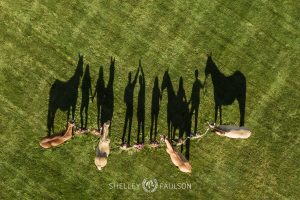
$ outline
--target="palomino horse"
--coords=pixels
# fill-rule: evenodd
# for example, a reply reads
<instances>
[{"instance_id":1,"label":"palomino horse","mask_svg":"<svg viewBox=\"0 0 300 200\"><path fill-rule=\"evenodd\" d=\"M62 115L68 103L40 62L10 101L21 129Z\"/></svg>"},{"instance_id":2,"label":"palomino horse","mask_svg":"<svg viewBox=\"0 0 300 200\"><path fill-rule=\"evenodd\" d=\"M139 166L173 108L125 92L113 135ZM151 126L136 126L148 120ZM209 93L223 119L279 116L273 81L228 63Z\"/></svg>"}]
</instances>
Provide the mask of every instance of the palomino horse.
<instances>
[{"instance_id":1,"label":"palomino horse","mask_svg":"<svg viewBox=\"0 0 300 200\"><path fill-rule=\"evenodd\" d=\"M240 116L240 126L244 125L245 110L246 92L246 79L244 75L240 71L236 71L230 76L226 76L220 72L217 66L214 62L210 53L208 56L205 71L205 83L209 74L211 74L214 89L215 111L215 122L216 124L218 113L218 109L220 114L220 124L222 124L222 114L221 105L231 105L236 98L239 104Z\"/></svg>"},{"instance_id":2,"label":"palomino horse","mask_svg":"<svg viewBox=\"0 0 300 200\"><path fill-rule=\"evenodd\" d=\"M175 109L177 108L178 102L177 104L178 99L176 94L175 93L171 80L169 75L168 70L164 72L163 80L161 86L161 92L163 92L163 90L167 88L168 103L167 104L167 118L168 134L168 138L174 139L175 135L175 132L177 128L177 125L175 121L175 117L176 113ZM171 136L172 133L172 138Z\"/></svg>"},{"instance_id":3,"label":"palomino horse","mask_svg":"<svg viewBox=\"0 0 300 200\"><path fill-rule=\"evenodd\" d=\"M99 142L97 147L96 150L96 156L94 160L94 162L98 170L103 170L101 169L107 165L107 159L110 153L110 146L109 131L110 121L107 121L107 122L103 124L102 131L103 129L103 135Z\"/></svg>"},{"instance_id":4,"label":"palomino horse","mask_svg":"<svg viewBox=\"0 0 300 200\"><path fill-rule=\"evenodd\" d=\"M65 131L64 135L60 135L48 137L45 138L40 141L40 146L46 149L58 146L58 145L62 144L67 141L71 139L73 134L74 121L70 121L72 122L68 122L68 126L66 131Z\"/></svg>"},{"instance_id":5,"label":"palomino horse","mask_svg":"<svg viewBox=\"0 0 300 200\"><path fill-rule=\"evenodd\" d=\"M67 81L61 81L57 79L55 81L51 87L49 96L48 115L47 123L48 131L48 137L51 133L54 133L54 120L57 109L59 109L63 111L67 111L67 121L69 121L70 110L72 109L72 120L74 120L74 117L77 100L78 94L78 88L80 83L80 79L83 74L83 55L79 55L79 60L74 75Z\"/></svg>"},{"instance_id":6,"label":"palomino horse","mask_svg":"<svg viewBox=\"0 0 300 200\"><path fill-rule=\"evenodd\" d=\"M175 166L176 166L180 169L179 170L185 173L191 173L192 167L186 158L179 152L174 148L167 137L163 136L161 136L161 141L165 142L167 147L166 151L170 156L171 160Z\"/></svg>"}]
</instances>

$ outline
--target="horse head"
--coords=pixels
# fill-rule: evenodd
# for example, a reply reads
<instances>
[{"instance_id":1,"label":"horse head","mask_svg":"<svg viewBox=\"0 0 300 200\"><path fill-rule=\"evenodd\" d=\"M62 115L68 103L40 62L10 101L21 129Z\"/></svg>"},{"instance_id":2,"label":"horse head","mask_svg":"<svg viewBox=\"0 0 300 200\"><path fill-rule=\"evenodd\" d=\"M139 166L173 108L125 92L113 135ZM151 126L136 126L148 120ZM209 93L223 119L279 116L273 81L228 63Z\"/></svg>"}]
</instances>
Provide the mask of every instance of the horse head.
<instances>
[{"instance_id":1,"label":"horse head","mask_svg":"<svg viewBox=\"0 0 300 200\"><path fill-rule=\"evenodd\" d=\"M207 122L209 128L213 130L214 129L217 127L216 124L217 123L213 123Z\"/></svg>"},{"instance_id":2,"label":"horse head","mask_svg":"<svg viewBox=\"0 0 300 200\"><path fill-rule=\"evenodd\" d=\"M207 58L205 70L205 82L206 80L210 73L211 75L212 71L212 66L213 62L212 58L212 54L210 51L210 54L207 54Z\"/></svg>"},{"instance_id":3,"label":"horse head","mask_svg":"<svg viewBox=\"0 0 300 200\"><path fill-rule=\"evenodd\" d=\"M161 143L164 142L166 141L164 140L168 138L164 135L160 135L160 141Z\"/></svg>"},{"instance_id":4,"label":"horse head","mask_svg":"<svg viewBox=\"0 0 300 200\"><path fill-rule=\"evenodd\" d=\"M75 127L75 121L74 120L70 120L68 123L68 127L72 127L71 128Z\"/></svg>"}]
</instances>

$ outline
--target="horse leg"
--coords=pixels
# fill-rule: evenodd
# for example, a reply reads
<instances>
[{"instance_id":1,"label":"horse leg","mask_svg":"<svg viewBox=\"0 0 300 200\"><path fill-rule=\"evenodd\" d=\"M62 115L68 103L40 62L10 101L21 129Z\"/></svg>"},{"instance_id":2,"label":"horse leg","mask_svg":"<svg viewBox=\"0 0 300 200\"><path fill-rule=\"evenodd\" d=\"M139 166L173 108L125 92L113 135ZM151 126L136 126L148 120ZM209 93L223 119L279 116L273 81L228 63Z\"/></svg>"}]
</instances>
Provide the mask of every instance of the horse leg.
<instances>
[{"instance_id":1,"label":"horse leg","mask_svg":"<svg viewBox=\"0 0 300 200\"><path fill-rule=\"evenodd\" d=\"M51 134L51 131L53 135L54 133L54 121L56 110L52 110L52 112L51 110L49 114L48 129L48 136L52 135Z\"/></svg>"},{"instance_id":2,"label":"horse leg","mask_svg":"<svg viewBox=\"0 0 300 200\"><path fill-rule=\"evenodd\" d=\"M51 124L52 134L54 134L54 123L55 115L56 111L52 113Z\"/></svg>"},{"instance_id":3,"label":"horse leg","mask_svg":"<svg viewBox=\"0 0 300 200\"><path fill-rule=\"evenodd\" d=\"M194 128L194 134L197 134L197 130L198 118L198 108L195 109L195 114L194 121L195 119ZM192 119L191 118L191 120L192 120Z\"/></svg>"},{"instance_id":4,"label":"horse leg","mask_svg":"<svg viewBox=\"0 0 300 200\"><path fill-rule=\"evenodd\" d=\"M55 121L51 118L53 118L53 112L51 108L50 109L50 105L48 111L47 122L48 134L46 135L50 136L51 134L51 129L53 132L53 121Z\"/></svg>"},{"instance_id":5,"label":"horse leg","mask_svg":"<svg viewBox=\"0 0 300 200\"><path fill-rule=\"evenodd\" d=\"M214 122L216 123L217 122L218 110L218 106L219 105L215 104L215 117Z\"/></svg>"},{"instance_id":6,"label":"horse leg","mask_svg":"<svg viewBox=\"0 0 300 200\"><path fill-rule=\"evenodd\" d=\"M99 121L100 119L100 105L97 105L97 125L99 131L100 129Z\"/></svg>"},{"instance_id":7,"label":"horse leg","mask_svg":"<svg viewBox=\"0 0 300 200\"><path fill-rule=\"evenodd\" d=\"M190 138L187 138L186 145L185 153L185 157L188 161L189 160L190 154Z\"/></svg>"},{"instance_id":8,"label":"horse leg","mask_svg":"<svg viewBox=\"0 0 300 200\"><path fill-rule=\"evenodd\" d=\"M66 126L68 127L69 118L70 112L70 108L69 106L67 113L67 125Z\"/></svg>"},{"instance_id":9,"label":"horse leg","mask_svg":"<svg viewBox=\"0 0 300 200\"><path fill-rule=\"evenodd\" d=\"M238 99L240 114L240 126L244 126L245 111L245 98L240 98Z\"/></svg>"},{"instance_id":10,"label":"horse leg","mask_svg":"<svg viewBox=\"0 0 300 200\"><path fill-rule=\"evenodd\" d=\"M75 114L76 102L72 107L72 119L74 122L75 118Z\"/></svg>"},{"instance_id":11,"label":"horse leg","mask_svg":"<svg viewBox=\"0 0 300 200\"><path fill-rule=\"evenodd\" d=\"M175 140L176 132L176 131L178 127L174 126L173 127L173 133L172 140Z\"/></svg>"},{"instance_id":12,"label":"horse leg","mask_svg":"<svg viewBox=\"0 0 300 200\"><path fill-rule=\"evenodd\" d=\"M220 104L219 108L220 118L220 126L222 123L222 109Z\"/></svg>"},{"instance_id":13,"label":"horse leg","mask_svg":"<svg viewBox=\"0 0 300 200\"><path fill-rule=\"evenodd\" d=\"M171 134L170 136L171 126L169 118L167 122L168 130L168 138L170 138Z\"/></svg>"}]
</instances>

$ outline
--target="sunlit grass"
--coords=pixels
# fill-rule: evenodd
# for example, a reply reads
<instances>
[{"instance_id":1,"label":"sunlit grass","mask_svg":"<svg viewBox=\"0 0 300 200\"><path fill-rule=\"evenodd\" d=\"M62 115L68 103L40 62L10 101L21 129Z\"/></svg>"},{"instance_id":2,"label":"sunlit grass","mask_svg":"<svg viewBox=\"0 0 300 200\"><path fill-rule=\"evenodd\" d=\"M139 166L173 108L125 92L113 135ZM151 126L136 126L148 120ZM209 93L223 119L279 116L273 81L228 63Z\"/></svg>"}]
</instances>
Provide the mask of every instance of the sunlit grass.
<instances>
[{"instance_id":1,"label":"sunlit grass","mask_svg":"<svg viewBox=\"0 0 300 200\"><path fill-rule=\"evenodd\" d=\"M96 199L129 198L136 199L144 197L154 199L296 199L300 196L298 188L300 180L299 167L299 92L299 3L292 1L277 2L245 1L192 1L188 2L172 1L133 1L129 2L111 1L87 3L74 1L55 1L34 2L30 1L0 2L0 145L0 199ZM186 93L189 99L194 77L194 70L199 68L201 81L203 82L206 54L211 51L221 71L228 75L239 69L247 78L246 126L254 132L248 140L232 140L209 134L197 142L192 140L190 161L193 167L192 175L181 174L172 164L164 148L155 150L149 149L134 153L120 152L118 147L122 133L125 110L123 98L128 72L136 70L141 58L146 78L146 140L149 136L151 96L154 77L158 75L160 83L164 70L169 69L174 88L178 88L179 77L183 76ZM88 62L91 67L92 82L95 87L100 64L104 66L104 73L106 84L108 80L110 56L116 56L115 91L115 109L111 133L113 150L106 168L100 173L93 164L97 138L90 136L80 136L53 150L42 150L37 142L46 135L46 123L49 89L55 79L66 80L72 76L76 67L78 51L84 54L85 66ZM141 183L144 178L155 178L160 182L187 182L192 184L192 191L158 190L153 193L146 193L142 190L109 190L109 183ZM207 94L201 93L201 101L199 117L199 131L205 131L205 121L213 121L214 107L212 83L209 78ZM223 109L223 122L239 124L238 104L236 103ZM166 134L166 93L164 93L159 118L159 134ZM55 122L55 130L64 129L66 114L58 110ZM90 105L89 127L96 127L96 106L95 102ZM136 137L137 123L134 115L132 138L132 144ZM79 121L78 111L75 119ZM136 96L139 88L134 91Z\"/></svg>"}]
</instances>

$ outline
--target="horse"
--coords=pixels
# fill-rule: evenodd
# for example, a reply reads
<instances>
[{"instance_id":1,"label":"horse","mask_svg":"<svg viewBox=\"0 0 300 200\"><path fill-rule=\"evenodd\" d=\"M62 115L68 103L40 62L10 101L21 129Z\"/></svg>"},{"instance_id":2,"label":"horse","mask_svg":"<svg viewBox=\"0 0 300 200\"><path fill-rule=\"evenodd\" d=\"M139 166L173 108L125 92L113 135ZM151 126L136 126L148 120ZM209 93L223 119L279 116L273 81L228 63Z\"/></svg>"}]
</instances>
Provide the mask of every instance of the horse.
<instances>
[{"instance_id":1,"label":"horse","mask_svg":"<svg viewBox=\"0 0 300 200\"><path fill-rule=\"evenodd\" d=\"M168 134L168 138L174 139L176 130L178 127L176 122L175 121L175 117L174 117L176 114L175 107L176 109L178 104L177 101L177 96L175 93L171 80L167 69L164 74L163 79L161 86L161 92L162 94L164 90L167 89L168 102L167 105L167 118ZM171 136L172 133L172 138Z\"/></svg>"},{"instance_id":2,"label":"horse","mask_svg":"<svg viewBox=\"0 0 300 200\"><path fill-rule=\"evenodd\" d=\"M226 76L222 73L220 71L217 66L214 62L212 58L212 54L211 53L207 55L207 60L205 70L205 82L206 84L207 77L211 74L214 90L215 112L215 118L214 122L216 123L218 115L218 109L220 116L220 124L222 124L222 114L221 105L231 105L235 99L238 101L240 114L240 126L244 125L245 112L246 92L246 79L244 75L239 71L235 71L231 76Z\"/></svg>"},{"instance_id":3,"label":"horse","mask_svg":"<svg viewBox=\"0 0 300 200\"><path fill-rule=\"evenodd\" d=\"M48 137L45 138L40 141L40 146L46 149L58 146L58 145L62 144L67 141L71 139L73 134L73 128L75 125L73 120L72 122L68 122L68 126L66 131L65 131L64 135L60 135Z\"/></svg>"},{"instance_id":4,"label":"horse","mask_svg":"<svg viewBox=\"0 0 300 200\"><path fill-rule=\"evenodd\" d=\"M109 133L110 121L107 121L107 122L103 124L102 131L103 129L103 135L99 142L97 147L96 150L96 156L94 160L94 162L98 170L103 170L101 169L107 165L107 159L110 153L110 144Z\"/></svg>"},{"instance_id":5,"label":"horse","mask_svg":"<svg viewBox=\"0 0 300 200\"><path fill-rule=\"evenodd\" d=\"M167 149L166 150L170 157L173 164L179 168L179 170L185 173L191 173L192 169L192 167L187 159L179 152L174 148L168 138L164 136L161 136L161 142L165 142L166 144Z\"/></svg>"},{"instance_id":6,"label":"horse","mask_svg":"<svg viewBox=\"0 0 300 200\"><path fill-rule=\"evenodd\" d=\"M72 109L72 120L74 120L75 110L77 101L78 93L78 89L80 82L80 80L83 74L83 55L78 54L79 58L78 62L77 67L73 76L67 81L63 81L56 79L54 83L52 85L50 89L47 120L48 136L50 136L51 132L54 133L54 122L56 111L59 109L63 111L67 111L67 121L69 121L69 117L71 109Z\"/></svg>"}]
</instances>

